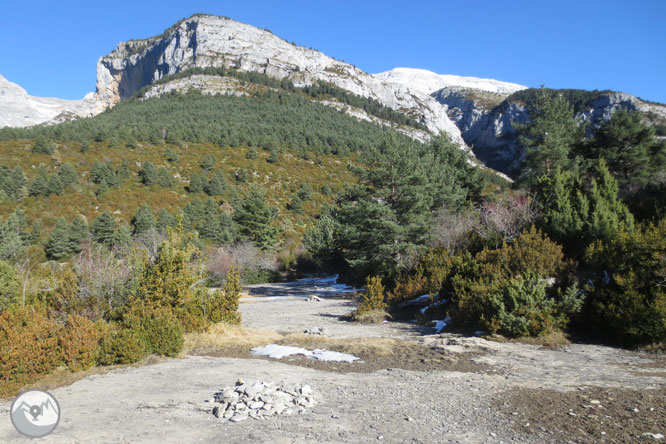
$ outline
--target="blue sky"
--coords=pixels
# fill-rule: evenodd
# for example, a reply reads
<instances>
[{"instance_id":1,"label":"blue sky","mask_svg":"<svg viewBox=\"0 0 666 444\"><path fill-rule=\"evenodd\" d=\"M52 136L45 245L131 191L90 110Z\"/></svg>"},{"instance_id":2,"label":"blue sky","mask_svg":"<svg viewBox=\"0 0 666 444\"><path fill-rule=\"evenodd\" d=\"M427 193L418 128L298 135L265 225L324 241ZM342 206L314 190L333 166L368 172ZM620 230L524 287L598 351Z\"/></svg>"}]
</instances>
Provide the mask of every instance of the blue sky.
<instances>
[{"instance_id":1,"label":"blue sky","mask_svg":"<svg viewBox=\"0 0 666 444\"><path fill-rule=\"evenodd\" d=\"M537 87L542 84L552 88L608 89L624 91L646 99L666 103L666 0L488 1L483 0L395 1L245 1L166 1L117 0L113 2L71 1L17 1L6 0L0 11L0 74L22 86L32 95L78 99L95 88L97 58L111 51L119 42L158 34L180 19L197 12L221 15L272 31L278 36L356 65L367 72L375 73L401 66L428 69L439 73L492 78Z\"/></svg>"}]
</instances>

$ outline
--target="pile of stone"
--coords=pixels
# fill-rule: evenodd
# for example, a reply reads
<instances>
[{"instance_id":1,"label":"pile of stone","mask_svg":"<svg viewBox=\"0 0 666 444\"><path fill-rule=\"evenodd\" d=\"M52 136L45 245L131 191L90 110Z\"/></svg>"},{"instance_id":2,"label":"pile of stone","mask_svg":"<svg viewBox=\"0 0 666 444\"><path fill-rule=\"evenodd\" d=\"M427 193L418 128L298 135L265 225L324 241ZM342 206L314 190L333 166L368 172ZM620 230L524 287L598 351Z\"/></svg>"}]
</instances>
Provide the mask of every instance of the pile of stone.
<instances>
[{"instance_id":1,"label":"pile of stone","mask_svg":"<svg viewBox=\"0 0 666 444\"><path fill-rule=\"evenodd\" d=\"M304 385L292 387L264 382L246 383L239 379L233 387L226 387L216 394L211 401L218 404L212 410L213 415L222 420L237 422L251 418L259 420L268 418L275 415L289 415L305 413L306 409L315 405L312 388L308 385Z\"/></svg>"}]
</instances>

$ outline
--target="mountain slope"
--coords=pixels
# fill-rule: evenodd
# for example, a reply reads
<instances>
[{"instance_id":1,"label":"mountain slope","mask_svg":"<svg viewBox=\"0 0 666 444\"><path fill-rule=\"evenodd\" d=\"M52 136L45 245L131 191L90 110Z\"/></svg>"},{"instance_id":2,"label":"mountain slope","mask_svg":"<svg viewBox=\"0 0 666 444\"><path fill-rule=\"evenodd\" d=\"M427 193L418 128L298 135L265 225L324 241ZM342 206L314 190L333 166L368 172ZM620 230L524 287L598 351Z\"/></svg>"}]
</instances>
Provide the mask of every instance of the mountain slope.
<instances>
[{"instance_id":1,"label":"mountain slope","mask_svg":"<svg viewBox=\"0 0 666 444\"><path fill-rule=\"evenodd\" d=\"M91 94L78 101L30 96L25 90L15 83L9 81L0 74L0 127L27 127L50 121L64 120L68 116L84 117L93 115L104 109L95 110L95 98Z\"/></svg>"}]
</instances>

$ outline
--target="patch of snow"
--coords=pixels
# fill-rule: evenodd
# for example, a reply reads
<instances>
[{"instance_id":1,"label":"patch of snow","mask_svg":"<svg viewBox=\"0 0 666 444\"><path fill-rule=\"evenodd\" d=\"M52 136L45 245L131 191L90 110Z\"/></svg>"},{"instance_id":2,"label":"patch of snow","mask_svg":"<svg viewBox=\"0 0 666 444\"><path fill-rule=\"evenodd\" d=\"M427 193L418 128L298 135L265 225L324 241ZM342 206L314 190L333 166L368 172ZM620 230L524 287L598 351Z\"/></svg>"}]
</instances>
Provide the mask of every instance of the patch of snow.
<instances>
[{"instance_id":1,"label":"patch of snow","mask_svg":"<svg viewBox=\"0 0 666 444\"><path fill-rule=\"evenodd\" d=\"M298 282L306 283L310 283L314 285L314 292L323 293L332 293L336 294L343 293L353 293L360 290L342 283L337 283L338 275L321 278L307 278L298 280Z\"/></svg>"},{"instance_id":2,"label":"patch of snow","mask_svg":"<svg viewBox=\"0 0 666 444\"><path fill-rule=\"evenodd\" d=\"M472 77L467 77L452 75L442 75L427 70L408 68L396 68L392 70L371 75L387 84L392 84L407 87L412 90L429 95L444 88L455 86L458 87L468 88L508 95L527 88L523 85L495 80Z\"/></svg>"},{"instance_id":3,"label":"patch of snow","mask_svg":"<svg viewBox=\"0 0 666 444\"><path fill-rule=\"evenodd\" d=\"M434 326L436 333L439 333L451 322L452 318L447 316L444 320L437 320L435 326Z\"/></svg>"},{"instance_id":4,"label":"patch of snow","mask_svg":"<svg viewBox=\"0 0 666 444\"><path fill-rule=\"evenodd\" d=\"M480 331L475 331L474 334L478 336L485 334L485 331L478 330Z\"/></svg>"},{"instance_id":5,"label":"patch of snow","mask_svg":"<svg viewBox=\"0 0 666 444\"><path fill-rule=\"evenodd\" d=\"M294 355L302 355L306 357L328 362L346 362L351 363L360 359L352 355L338 352L321 349L315 349L311 351L303 348L291 346L285 346L274 344L269 344L269 345L257 347L251 349L252 354L256 355L265 356L275 359L279 359Z\"/></svg>"},{"instance_id":6,"label":"patch of snow","mask_svg":"<svg viewBox=\"0 0 666 444\"><path fill-rule=\"evenodd\" d=\"M420 310L421 312L421 314L426 314L424 313L430 309L430 308L434 308L442 305L448 302L448 299L443 299L445 300L438 301L425 307L424 307Z\"/></svg>"}]
</instances>

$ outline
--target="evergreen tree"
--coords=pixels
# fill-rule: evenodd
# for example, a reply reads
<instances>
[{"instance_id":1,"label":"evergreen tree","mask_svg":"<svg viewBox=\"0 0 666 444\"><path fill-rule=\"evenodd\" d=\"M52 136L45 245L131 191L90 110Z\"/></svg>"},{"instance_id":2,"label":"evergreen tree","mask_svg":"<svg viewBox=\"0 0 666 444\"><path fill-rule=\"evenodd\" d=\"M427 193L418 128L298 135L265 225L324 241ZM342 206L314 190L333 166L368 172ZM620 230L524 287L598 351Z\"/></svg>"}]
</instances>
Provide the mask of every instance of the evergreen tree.
<instances>
[{"instance_id":1,"label":"evergreen tree","mask_svg":"<svg viewBox=\"0 0 666 444\"><path fill-rule=\"evenodd\" d=\"M101 198L109 191L109 187L106 181L107 180L102 180L99 184L99 185L96 191L96 197Z\"/></svg>"},{"instance_id":2,"label":"evergreen tree","mask_svg":"<svg viewBox=\"0 0 666 444\"><path fill-rule=\"evenodd\" d=\"M59 171L58 175L64 188L65 187L69 186L78 182L78 176L76 171L72 164L66 161L61 167Z\"/></svg>"},{"instance_id":3,"label":"evergreen tree","mask_svg":"<svg viewBox=\"0 0 666 444\"><path fill-rule=\"evenodd\" d=\"M333 192L331 188L328 184L325 184L322 186L321 193L324 196L328 196L332 194L333 194Z\"/></svg>"},{"instance_id":4,"label":"evergreen tree","mask_svg":"<svg viewBox=\"0 0 666 444\"><path fill-rule=\"evenodd\" d=\"M161 187L169 188L173 186L174 180L171 174L167 168L159 168L157 174L157 182Z\"/></svg>"},{"instance_id":5,"label":"evergreen tree","mask_svg":"<svg viewBox=\"0 0 666 444\"><path fill-rule=\"evenodd\" d=\"M193 193L198 193L203 192L207 185L207 181L205 177L200 175L196 173L193 173L188 186L188 192Z\"/></svg>"},{"instance_id":6,"label":"evergreen tree","mask_svg":"<svg viewBox=\"0 0 666 444\"><path fill-rule=\"evenodd\" d=\"M121 164L121 166L120 170L116 174L118 178L119 182L121 182L131 177L131 172L129 166L129 161L126 159L124 159Z\"/></svg>"},{"instance_id":7,"label":"evergreen tree","mask_svg":"<svg viewBox=\"0 0 666 444\"><path fill-rule=\"evenodd\" d=\"M24 250L26 246L26 242L24 238L24 221L21 215L15 211L0 225L0 260L7 260L12 261L17 260L20 255Z\"/></svg>"},{"instance_id":8,"label":"evergreen tree","mask_svg":"<svg viewBox=\"0 0 666 444\"><path fill-rule=\"evenodd\" d=\"M84 141L81 146L80 152L83 154L87 153L90 149L90 142L88 141Z\"/></svg>"},{"instance_id":9,"label":"evergreen tree","mask_svg":"<svg viewBox=\"0 0 666 444\"><path fill-rule=\"evenodd\" d=\"M233 241L232 228L232 222L230 216L221 212L218 205L213 198L209 198L204 205L204 215L197 228L202 238L211 240L217 244L229 243Z\"/></svg>"},{"instance_id":10,"label":"evergreen tree","mask_svg":"<svg viewBox=\"0 0 666 444\"><path fill-rule=\"evenodd\" d=\"M168 162L175 163L179 161L179 157L175 150L171 147L167 147L164 154L165 158Z\"/></svg>"},{"instance_id":11,"label":"evergreen tree","mask_svg":"<svg viewBox=\"0 0 666 444\"><path fill-rule=\"evenodd\" d=\"M69 244L69 250L74 253L79 253L82 249L81 245L89 240L89 228L87 223L85 217L78 213L74 218L69 229L69 238L68 236Z\"/></svg>"},{"instance_id":12,"label":"evergreen tree","mask_svg":"<svg viewBox=\"0 0 666 444\"><path fill-rule=\"evenodd\" d=\"M114 241L115 229L115 221L112 215L107 210L94 220L91 228L94 241L107 245L111 245Z\"/></svg>"},{"instance_id":13,"label":"evergreen tree","mask_svg":"<svg viewBox=\"0 0 666 444\"><path fill-rule=\"evenodd\" d=\"M158 172L154 164L149 161L145 161L141 169L138 174L142 183L149 186L158 183Z\"/></svg>"},{"instance_id":14,"label":"evergreen tree","mask_svg":"<svg viewBox=\"0 0 666 444\"><path fill-rule=\"evenodd\" d=\"M268 157L267 160L268 163L278 163L280 159L279 156L277 149L271 149Z\"/></svg>"},{"instance_id":15,"label":"evergreen tree","mask_svg":"<svg viewBox=\"0 0 666 444\"><path fill-rule=\"evenodd\" d=\"M526 151L525 166L520 179L528 183L533 183L543 175L550 175L559 167L563 169L569 167L569 156L574 146L582 142L585 132L585 128L579 125L574 117L573 106L561 95L551 97L542 90L537 97L536 106L529 110L530 123L526 125L516 125L522 134L519 139Z\"/></svg>"},{"instance_id":16,"label":"evergreen tree","mask_svg":"<svg viewBox=\"0 0 666 444\"><path fill-rule=\"evenodd\" d=\"M44 196L48 194L49 184L49 180L45 170L40 168L36 177L33 181L30 186L29 192L30 196Z\"/></svg>"},{"instance_id":17,"label":"evergreen tree","mask_svg":"<svg viewBox=\"0 0 666 444\"><path fill-rule=\"evenodd\" d=\"M536 198L542 207L541 225L550 237L562 244L573 254L580 254L589 243L598 239L606 241L612 238L623 226L630 232L633 228L633 217L627 208L618 197L618 184L610 173L604 161L600 160L587 187L576 173L557 169L551 176L542 175L537 184Z\"/></svg>"},{"instance_id":18,"label":"evergreen tree","mask_svg":"<svg viewBox=\"0 0 666 444\"><path fill-rule=\"evenodd\" d=\"M176 225L176 221L174 217L166 209L162 208L158 213L158 215L156 223L156 227L158 231L162 233L166 233L167 227L172 227Z\"/></svg>"},{"instance_id":19,"label":"evergreen tree","mask_svg":"<svg viewBox=\"0 0 666 444\"><path fill-rule=\"evenodd\" d=\"M183 210L184 215L189 223L187 227L190 228L196 228L205 215L205 209L204 202L198 197L196 197L184 207Z\"/></svg>"},{"instance_id":20,"label":"evergreen tree","mask_svg":"<svg viewBox=\"0 0 666 444\"><path fill-rule=\"evenodd\" d=\"M214 155L212 154L205 155L201 163L201 168L205 171L210 172L211 170L212 172L215 167L216 160Z\"/></svg>"},{"instance_id":21,"label":"evergreen tree","mask_svg":"<svg viewBox=\"0 0 666 444\"><path fill-rule=\"evenodd\" d=\"M69 226L65 218L62 216L57 219L54 227L49 237L49 239L45 247L45 252L50 259L59 260L71 254L69 238L70 233Z\"/></svg>"},{"instance_id":22,"label":"evergreen tree","mask_svg":"<svg viewBox=\"0 0 666 444\"><path fill-rule=\"evenodd\" d=\"M236 181L242 183L247 182L248 178L249 175L247 170L243 168L238 168L235 173L235 177Z\"/></svg>"},{"instance_id":23,"label":"evergreen tree","mask_svg":"<svg viewBox=\"0 0 666 444\"><path fill-rule=\"evenodd\" d=\"M339 199L339 206L332 214L336 221L341 249L339 253L351 267L350 279L360 283L369 275L388 275L397 267L403 266L413 254L423 249L430 239L435 212L444 204L453 211L462 208L469 191L476 187L474 168L468 164L466 156L447 139L437 139L427 146L400 142L393 135L384 139L378 150L371 150L361 158L364 166L351 168L359 179L357 185L349 187Z\"/></svg>"},{"instance_id":24,"label":"evergreen tree","mask_svg":"<svg viewBox=\"0 0 666 444\"><path fill-rule=\"evenodd\" d=\"M301 185L297 194L299 198L303 201L307 201L312 199L313 194L313 190L311 186L306 182L302 182Z\"/></svg>"},{"instance_id":25,"label":"evergreen tree","mask_svg":"<svg viewBox=\"0 0 666 444\"><path fill-rule=\"evenodd\" d=\"M235 208L234 218L240 229L241 234L254 241L257 245L263 249L270 249L275 243L278 232L278 228L273 223L277 216L277 208L268 204L265 195L265 190L257 185L252 185L248 193Z\"/></svg>"},{"instance_id":26,"label":"evergreen tree","mask_svg":"<svg viewBox=\"0 0 666 444\"><path fill-rule=\"evenodd\" d=\"M207 185L205 190L207 195L212 196L221 195L226 187L226 182L223 175L220 171L217 171L210 180Z\"/></svg>"},{"instance_id":27,"label":"evergreen tree","mask_svg":"<svg viewBox=\"0 0 666 444\"><path fill-rule=\"evenodd\" d=\"M595 134L593 138L585 147L585 156L591 159L605 158L610 171L624 189L637 185L644 185L657 173L663 171L666 164L666 143L657 140L654 127L642 122L642 113L619 108L612 116Z\"/></svg>"},{"instance_id":28,"label":"evergreen tree","mask_svg":"<svg viewBox=\"0 0 666 444\"><path fill-rule=\"evenodd\" d=\"M132 242L132 233L131 229L127 223L123 222L113 235L112 241L112 245L116 248L123 249L123 250L127 249L131 246Z\"/></svg>"},{"instance_id":29,"label":"evergreen tree","mask_svg":"<svg viewBox=\"0 0 666 444\"><path fill-rule=\"evenodd\" d=\"M40 136L36 138L32 148L32 152L38 154L52 154L55 148L52 142L47 141L44 137Z\"/></svg>"},{"instance_id":30,"label":"evergreen tree","mask_svg":"<svg viewBox=\"0 0 666 444\"><path fill-rule=\"evenodd\" d=\"M246 159L256 159L258 156L257 150L254 146L250 148L246 154Z\"/></svg>"},{"instance_id":31,"label":"evergreen tree","mask_svg":"<svg viewBox=\"0 0 666 444\"><path fill-rule=\"evenodd\" d=\"M59 196L62 192L64 187L58 175L54 174L49 176L47 187L47 195L54 194Z\"/></svg>"},{"instance_id":32,"label":"evergreen tree","mask_svg":"<svg viewBox=\"0 0 666 444\"><path fill-rule=\"evenodd\" d=\"M156 221L154 216L152 210L148 204L144 203L139 208L132 219L132 223L134 227L134 234L139 235L144 233L150 229L156 227Z\"/></svg>"}]
</instances>

